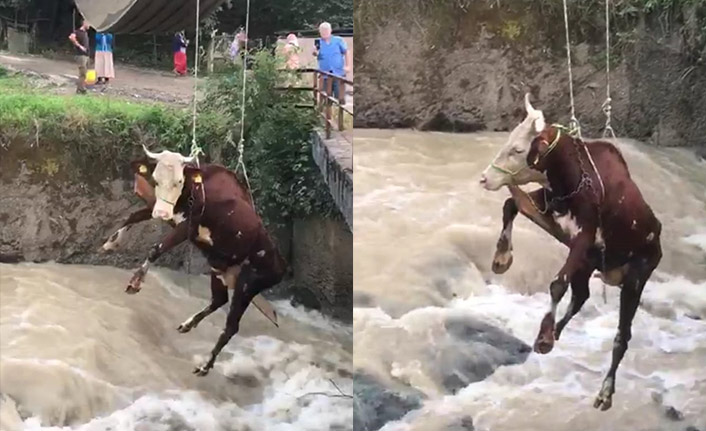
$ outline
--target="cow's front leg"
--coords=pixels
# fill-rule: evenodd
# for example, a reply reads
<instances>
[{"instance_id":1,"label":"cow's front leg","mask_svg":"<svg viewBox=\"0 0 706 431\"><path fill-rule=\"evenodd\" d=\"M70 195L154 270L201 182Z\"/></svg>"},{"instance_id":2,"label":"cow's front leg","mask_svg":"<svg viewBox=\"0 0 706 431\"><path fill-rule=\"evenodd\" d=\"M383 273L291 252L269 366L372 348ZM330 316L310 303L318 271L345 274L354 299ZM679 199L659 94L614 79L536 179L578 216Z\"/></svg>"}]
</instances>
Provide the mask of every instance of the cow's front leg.
<instances>
[{"instance_id":1,"label":"cow's front leg","mask_svg":"<svg viewBox=\"0 0 706 431\"><path fill-rule=\"evenodd\" d=\"M503 274L509 269L513 261L512 250L512 229L514 220L518 213L518 208L513 198L508 198L505 202L503 208L503 227L499 238L497 242L496 249L492 264L492 271L497 274Z\"/></svg>"},{"instance_id":2,"label":"cow's front leg","mask_svg":"<svg viewBox=\"0 0 706 431\"><path fill-rule=\"evenodd\" d=\"M157 260L161 256L183 242L188 238L188 222L184 221L179 224L159 243L153 246L147 258L134 274L127 286L126 292L130 294L138 293L141 289L141 284L149 268L150 264Z\"/></svg>"},{"instance_id":3,"label":"cow's front leg","mask_svg":"<svg viewBox=\"0 0 706 431\"><path fill-rule=\"evenodd\" d=\"M573 278L577 271L586 269L589 265L587 253L594 239L595 229L584 228L574 239L570 247L569 255L564 265L550 285L550 292L551 300L550 309L545 315L540 325L540 330L534 345L534 351L543 354L549 353L553 348L554 342L556 337L555 330L555 322L557 306L563 297L569 285L569 280Z\"/></svg>"},{"instance_id":4,"label":"cow's front leg","mask_svg":"<svg viewBox=\"0 0 706 431\"><path fill-rule=\"evenodd\" d=\"M110 237L102 246L102 251L112 251L117 248L125 234L133 225L150 219L152 210L151 208L144 208L132 213L117 231L113 234Z\"/></svg>"}]
</instances>

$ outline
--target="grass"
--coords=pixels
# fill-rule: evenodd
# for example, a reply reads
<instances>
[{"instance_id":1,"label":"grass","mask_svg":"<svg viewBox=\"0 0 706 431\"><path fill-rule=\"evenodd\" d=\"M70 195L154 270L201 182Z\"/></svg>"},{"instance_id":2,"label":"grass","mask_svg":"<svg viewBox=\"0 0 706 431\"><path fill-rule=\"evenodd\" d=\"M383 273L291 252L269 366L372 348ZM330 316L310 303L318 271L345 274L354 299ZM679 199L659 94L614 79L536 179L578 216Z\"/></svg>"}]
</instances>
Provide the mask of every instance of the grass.
<instances>
[{"instance_id":1,"label":"grass","mask_svg":"<svg viewBox=\"0 0 706 431\"><path fill-rule=\"evenodd\" d=\"M191 111L154 103L137 103L121 99L86 96L50 94L45 90L36 89L25 79L0 70L0 123L2 127L0 143L3 147L15 146L52 145L71 155L83 170L117 174L124 166L126 160L139 152L141 143L151 146L185 152L191 142ZM228 125L215 113L206 112L199 116L197 131L197 141L224 139Z\"/></svg>"}]
</instances>

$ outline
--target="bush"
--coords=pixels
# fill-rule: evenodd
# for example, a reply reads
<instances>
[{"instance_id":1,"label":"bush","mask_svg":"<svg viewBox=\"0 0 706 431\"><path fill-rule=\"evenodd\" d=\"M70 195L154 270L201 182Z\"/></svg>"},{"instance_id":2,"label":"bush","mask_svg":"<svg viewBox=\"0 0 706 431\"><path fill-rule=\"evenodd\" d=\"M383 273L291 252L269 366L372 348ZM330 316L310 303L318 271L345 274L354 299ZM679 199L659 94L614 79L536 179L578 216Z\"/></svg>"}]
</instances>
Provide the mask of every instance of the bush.
<instances>
[{"instance_id":1,"label":"bush","mask_svg":"<svg viewBox=\"0 0 706 431\"><path fill-rule=\"evenodd\" d=\"M252 68L247 71L245 88L244 157L256 202L265 214L291 218L304 217L313 213L327 215L335 213L334 203L311 156L311 135L317 122L316 113L312 109L297 108L297 104L312 103L303 96L294 92L277 90L277 86L292 77L279 70L280 60L265 51L260 51L253 56ZM225 73L210 77L205 99L201 104L201 111L213 110L224 115L231 126L231 140L209 143L209 152L232 169L236 168L238 154L236 148L241 132L240 125L243 87L242 66L234 63Z\"/></svg>"}]
</instances>

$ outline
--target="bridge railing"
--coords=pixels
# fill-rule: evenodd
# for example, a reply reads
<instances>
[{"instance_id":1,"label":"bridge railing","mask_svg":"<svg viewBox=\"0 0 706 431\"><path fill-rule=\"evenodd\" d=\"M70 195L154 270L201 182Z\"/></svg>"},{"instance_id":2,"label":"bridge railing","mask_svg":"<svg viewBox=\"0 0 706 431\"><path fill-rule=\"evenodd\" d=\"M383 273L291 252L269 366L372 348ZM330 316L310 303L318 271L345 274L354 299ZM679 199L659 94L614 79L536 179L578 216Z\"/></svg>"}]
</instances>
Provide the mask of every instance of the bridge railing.
<instances>
[{"instance_id":1,"label":"bridge railing","mask_svg":"<svg viewBox=\"0 0 706 431\"><path fill-rule=\"evenodd\" d=\"M347 88L352 90L354 82L346 78L316 69L310 68L301 68L293 70L301 79L306 74L311 74L311 86L295 86L277 87L281 90L311 92L313 101L313 105L301 105L307 107L316 109L322 120L325 129L326 139L330 139L334 130L342 133L352 128L353 107L346 104L346 98ZM346 125L346 117L351 119L350 126ZM334 95L334 87L337 89Z\"/></svg>"}]
</instances>

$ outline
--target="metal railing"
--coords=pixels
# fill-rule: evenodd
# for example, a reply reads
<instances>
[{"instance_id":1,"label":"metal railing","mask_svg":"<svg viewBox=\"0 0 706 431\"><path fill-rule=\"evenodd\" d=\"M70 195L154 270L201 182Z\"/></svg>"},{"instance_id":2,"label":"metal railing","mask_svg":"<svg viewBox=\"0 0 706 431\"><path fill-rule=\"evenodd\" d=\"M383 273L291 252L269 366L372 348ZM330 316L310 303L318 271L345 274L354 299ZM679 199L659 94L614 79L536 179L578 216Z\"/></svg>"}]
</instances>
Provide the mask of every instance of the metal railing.
<instances>
[{"instance_id":1,"label":"metal railing","mask_svg":"<svg viewBox=\"0 0 706 431\"><path fill-rule=\"evenodd\" d=\"M282 90L311 92L313 99L313 105L301 105L307 107L316 109L323 121L326 135L326 139L331 139L333 129L339 132L346 131L345 116L349 115L353 118L353 111L346 106L346 86L353 87L353 81L349 80L344 77L339 76L313 68L301 68L292 71L300 75L311 73L313 77L311 87L291 86L278 88ZM337 94L334 94L333 87L337 87ZM334 119L334 111L336 115Z\"/></svg>"}]
</instances>

